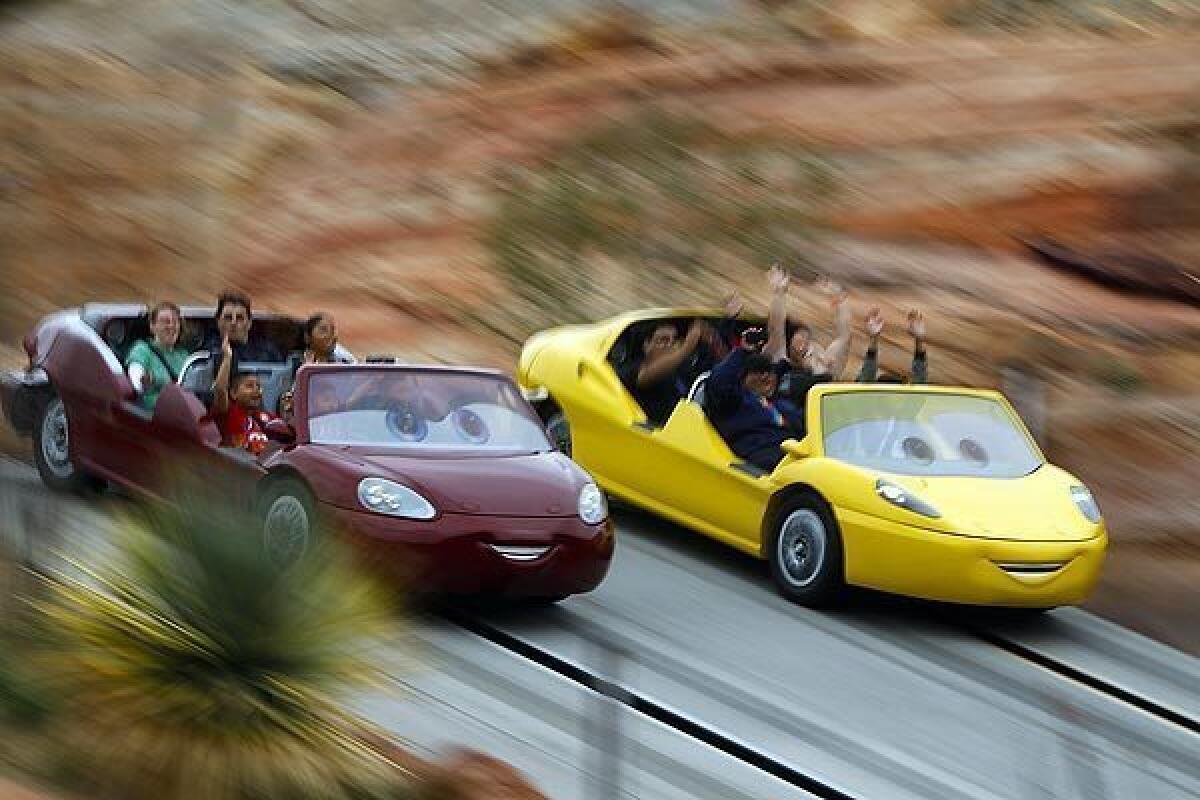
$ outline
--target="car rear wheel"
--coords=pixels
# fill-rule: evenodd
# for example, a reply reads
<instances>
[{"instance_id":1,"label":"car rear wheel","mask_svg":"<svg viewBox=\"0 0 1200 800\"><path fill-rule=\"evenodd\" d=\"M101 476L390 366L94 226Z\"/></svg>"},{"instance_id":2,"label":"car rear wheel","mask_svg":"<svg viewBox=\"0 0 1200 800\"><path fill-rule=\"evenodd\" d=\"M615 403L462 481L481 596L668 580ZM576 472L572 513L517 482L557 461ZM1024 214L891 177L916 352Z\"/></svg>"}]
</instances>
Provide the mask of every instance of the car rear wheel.
<instances>
[{"instance_id":1,"label":"car rear wheel","mask_svg":"<svg viewBox=\"0 0 1200 800\"><path fill-rule=\"evenodd\" d=\"M845 587L842 543L837 525L827 505L816 494L804 493L786 501L775 516L768 547L768 559L772 577L780 592L791 601L812 607L834 606L844 595Z\"/></svg>"},{"instance_id":2,"label":"car rear wheel","mask_svg":"<svg viewBox=\"0 0 1200 800\"><path fill-rule=\"evenodd\" d=\"M40 405L33 431L33 448L36 467L43 482L51 490L60 492L77 491L95 487L99 484L75 465L71 457L71 436L69 420L64 402L56 393L52 393Z\"/></svg>"},{"instance_id":3,"label":"car rear wheel","mask_svg":"<svg viewBox=\"0 0 1200 800\"><path fill-rule=\"evenodd\" d=\"M569 457L572 456L572 444L570 426L566 417L560 410L556 410L546 419L546 426L555 447Z\"/></svg>"},{"instance_id":4,"label":"car rear wheel","mask_svg":"<svg viewBox=\"0 0 1200 800\"><path fill-rule=\"evenodd\" d=\"M293 479L283 479L271 484L262 501L262 532L264 552L269 561L280 570L285 570L300 561L312 548L316 540L317 529L312 495L302 483Z\"/></svg>"}]
</instances>

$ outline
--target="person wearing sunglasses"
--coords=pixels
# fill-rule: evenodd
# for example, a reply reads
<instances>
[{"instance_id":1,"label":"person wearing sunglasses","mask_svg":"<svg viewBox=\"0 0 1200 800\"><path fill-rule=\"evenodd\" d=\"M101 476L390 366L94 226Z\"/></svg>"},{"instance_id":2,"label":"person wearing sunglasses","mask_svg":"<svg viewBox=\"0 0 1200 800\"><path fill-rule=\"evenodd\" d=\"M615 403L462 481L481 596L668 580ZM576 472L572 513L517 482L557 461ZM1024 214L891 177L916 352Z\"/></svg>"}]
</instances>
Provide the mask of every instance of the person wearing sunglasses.
<instances>
[{"instance_id":1,"label":"person wearing sunglasses","mask_svg":"<svg viewBox=\"0 0 1200 800\"><path fill-rule=\"evenodd\" d=\"M251 335L252 315L250 298L242 292L226 291L219 294L215 319L217 328L209 333L202 348L215 355L222 352L224 342L228 342L236 360L246 362L281 362L285 360L283 354L275 343L267 339Z\"/></svg>"},{"instance_id":2,"label":"person wearing sunglasses","mask_svg":"<svg viewBox=\"0 0 1200 800\"><path fill-rule=\"evenodd\" d=\"M217 328L207 336L203 348L213 355L216 379L213 386L215 403L221 411L221 398L227 398L230 388L228 383L230 376L240 374L240 364L248 362L284 362L284 356L276 344L264 338L251 336L252 315L250 298L244 293L228 290L219 294L215 319ZM228 369L222 370L222 364L229 359Z\"/></svg>"}]
</instances>

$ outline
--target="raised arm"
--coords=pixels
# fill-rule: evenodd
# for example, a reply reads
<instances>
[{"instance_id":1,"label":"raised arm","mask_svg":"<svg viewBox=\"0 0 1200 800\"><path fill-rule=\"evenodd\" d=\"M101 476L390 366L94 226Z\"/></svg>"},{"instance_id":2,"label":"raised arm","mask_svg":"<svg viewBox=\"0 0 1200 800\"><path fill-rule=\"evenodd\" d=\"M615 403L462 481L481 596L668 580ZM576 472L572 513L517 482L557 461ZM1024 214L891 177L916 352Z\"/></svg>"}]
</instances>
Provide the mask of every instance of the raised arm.
<instances>
[{"instance_id":1,"label":"raised arm","mask_svg":"<svg viewBox=\"0 0 1200 800\"><path fill-rule=\"evenodd\" d=\"M227 336L222 340L222 359L213 384L213 390L214 394L213 403L214 410L219 413L225 413L229 407L229 396L231 364L233 360L233 354L231 345Z\"/></svg>"},{"instance_id":2,"label":"raised arm","mask_svg":"<svg viewBox=\"0 0 1200 800\"><path fill-rule=\"evenodd\" d=\"M738 317L744 309L744 303L738 291L734 290L725 299L723 303L724 315L711 336L716 339L720 349L714 350L714 354L718 359L722 358L738 345L738 337L740 333Z\"/></svg>"},{"instance_id":3,"label":"raised arm","mask_svg":"<svg viewBox=\"0 0 1200 800\"><path fill-rule=\"evenodd\" d=\"M834 338L822 355L821 370L830 374L835 381L840 377L847 363L852 334L848 293L842 288L830 282L828 291L832 294L831 303L834 313Z\"/></svg>"},{"instance_id":4,"label":"raised arm","mask_svg":"<svg viewBox=\"0 0 1200 800\"><path fill-rule=\"evenodd\" d=\"M780 265L774 264L768 272L767 279L771 294L768 316L768 338L763 351L774 361L782 360L787 354L787 296L790 278Z\"/></svg>"},{"instance_id":5,"label":"raised arm","mask_svg":"<svg viewBox=\"0 0 1200 800\"><path fill-rule=\"evenodd\" d=\"M914 348L911 369L911 384L928 384L928 368L927 355L925 347L926 327L922 312L915 309L908 313L908 330L914 341Z\"/></svg>"},{"instance_id":6,"label":"raised arm","mask_svg":"<svg viewBox=\"0 0 1200 800\"><path fill-rule=\"evenodd\" d=\"M876 381L878 374L878 341L884 325L882 315L879 308L875 307L870 310L865 321L865 328L869 338L869 344L863 359L862 366L856 379L857 383L870 383Z\"/></svg>"},{"instance_id":7,"label":"raised arm","mask_svg":"<svg viewBox=\"0 0 1200 800\"><path fill-rule=\"evenodd\" d=\"M699 319L692 323L684 340L680 346L658 356L652 360L648 358L638 371L636 380L638 386L646 386L657 382L672 374L695 350L702 338L708 330L708 325Z\"/></svg>"}]
</instances>

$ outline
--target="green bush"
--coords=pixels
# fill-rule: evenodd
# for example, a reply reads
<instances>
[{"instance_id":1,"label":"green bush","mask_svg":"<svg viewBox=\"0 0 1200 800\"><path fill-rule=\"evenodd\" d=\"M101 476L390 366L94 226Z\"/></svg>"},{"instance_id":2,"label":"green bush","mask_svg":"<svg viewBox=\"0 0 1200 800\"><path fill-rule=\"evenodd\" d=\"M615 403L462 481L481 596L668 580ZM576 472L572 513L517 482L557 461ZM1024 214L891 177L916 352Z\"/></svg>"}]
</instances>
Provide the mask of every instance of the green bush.
<instances>
[{"instance_id":1,"label":"green bush","mask_svg":"<svg viewBox=\"0 0 1200 800\"><path fill-rule=\"evenodd\" d=\"M0 653L0 725L10 725L23 728L38 727L48 718L51 708L50 700L24 667L22 668L17 659L18 645L8 637L0 640L0 647L6 652Z\"/></svg>"},{"instance_id":2,"label":"green bush","mask_svg":"<svg viewBox=\"0 0 1200 800\"><path fill-rule=\"evenodd\" d=\"M114 561L92 568L74 565L83 578L59 574L51 584L48 598L37 605L47 637L38 659L37 670L71 716L60 723L65 741L92 773L97 791L127 798L196 798L234 800L256 797L317 798L362 797L389 787L397 774L357 737L364 724L341 707L341 694L378 677L367 650L394 627L386 595L353 567L347 555L328 544L287 571L279 572L261 550L258 519L237 513L214 501L185 510L158 510L144 520L129 519L120 532Z\"/></svg>"},{"instance_id":3,"label":"green bush","mask_svg":"<svg viewBox=\"0 0 1200 800\"><path fill-rule=\"evenodd\" d=\"M1131 364L1121 359L1104 359L1093 367L1093 375L1100 383L1107 387L1126 394L1133 394L1145 389L1145 377Z\"/></svg>"},{"instance_id":4,"label":"green bush","mask_svg":"<svg viewBox=\"0 0 1200 800\"><path fill-rule=\"evenodd\" d=\"M596 310L598 299L612 294L612 263L629 272L636 283L639 301L673 303L681 286L694 284L714 263L745 262L764 267L772 260L791 256L814 224L815 211L834 187L829 170L822 162L793 148L751 144L730 139L703 122L690 118L653 111L591 131L559 148L538 168L505 179L498 208L484 236L485 245L518 298L554 322L585 319Z\"/></svg>"},{"instance_id":5,"label":"green bush","mask_svg":"<svg viewBox=\"0 0 1200 800\"><path fill-rule=\"evenodd\" d=\"M1170 4L1159 0L973 0L954 5L948 17L950 23L966 27L978 28L1023 29L1039 25L1059 25L1072 28L1105 31L1133 23L1162 23L1181 13L1196 12L1200 4L1189 0Z\"/></svg>"}]
</instances>

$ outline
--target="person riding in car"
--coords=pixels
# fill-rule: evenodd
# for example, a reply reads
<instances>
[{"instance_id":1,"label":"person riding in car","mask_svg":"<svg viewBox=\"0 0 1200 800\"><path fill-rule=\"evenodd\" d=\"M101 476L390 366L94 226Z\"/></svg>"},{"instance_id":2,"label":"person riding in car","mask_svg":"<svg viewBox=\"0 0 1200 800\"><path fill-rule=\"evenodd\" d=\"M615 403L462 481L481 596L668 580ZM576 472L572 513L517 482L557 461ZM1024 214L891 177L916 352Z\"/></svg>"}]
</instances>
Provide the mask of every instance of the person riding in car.
<instances>
[{"instance_id":1,"label":"person riding in car","mask_svg":"<svg viewBox=\"0 0 1200 800\"><path fill-rule=\"evenodd\" d=\"M140 396L141 405L148 410L153 410L162 389L168 384L177 381L188 356L188 350L178 346L182 325L181 311L175 303L161 301L151 308L148 315L152 336L150 340L138 340L130 350L126 359L126 365L131 382Z\"/></svg>"},{"instance_id":2,"label":"person riding in car","mask_svg":"<svg viewBox=\"0 0 1200 800\"><path fill-rule=\"evenodd\" d=\"M231 387L228 393L219 392L213 417L221 433L221 447L243 448L254 454L261 453L268 443L266 424L278 417L262 409L262 389L257 375L249 372L237 374L231 381ZM222 395L225 397L224 409L220 407Z\"/></svg>"},{"instance_id":3,"label":"person riding in car","mask_svg":"<svg viewBox=\"0 0 1200 800\"><path fill-rule=\"evenodd\" d=\"M240 364L248 362L284 362L284 357L278 346L268 339L252 335L252 319L251 300L246 294L235 291L226 291L219 294L216 315L216 329L209 332L202 347L214 356L214 370L219 373L224 359L229 358L233 361L229 374L240 373ZM216 380L213 390L217 391Z\"/></svg>"},{"instance_id":4,"label":"person riding in car","mask_svg":"<svg viewBox=\"0 0 1200 800\"><path fill-rule=\"evenodd\" d=\"M750 329L743 335L741 346L733 351L713 369L707 383L707 409L713 424L734 453L749 463L770 472L784 457L782 442L803 435L804 421L800 412L789 400L775 396L778 386L778 369L772 359L760 352L765 338L761 330Z\"/></svg>"}]
</instances>

